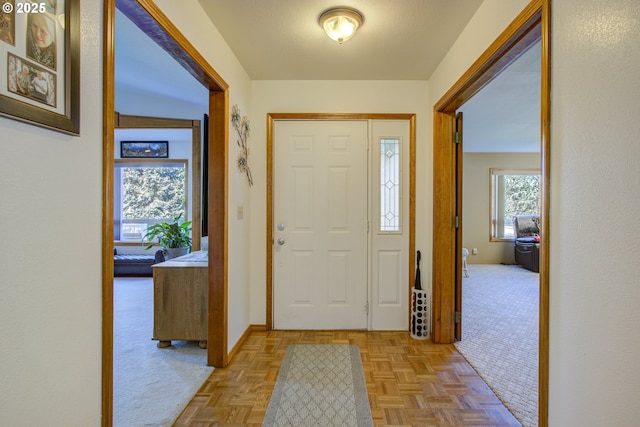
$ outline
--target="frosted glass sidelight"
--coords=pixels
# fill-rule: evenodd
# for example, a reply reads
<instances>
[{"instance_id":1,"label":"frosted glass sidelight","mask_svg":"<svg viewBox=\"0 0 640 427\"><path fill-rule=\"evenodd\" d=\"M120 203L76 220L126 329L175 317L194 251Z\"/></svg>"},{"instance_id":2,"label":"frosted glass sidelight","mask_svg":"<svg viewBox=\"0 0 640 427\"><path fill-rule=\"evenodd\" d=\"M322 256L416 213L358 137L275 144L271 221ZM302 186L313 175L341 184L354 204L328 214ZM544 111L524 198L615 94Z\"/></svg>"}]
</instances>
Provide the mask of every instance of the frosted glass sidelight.
<instances>
[{"instance_id":1,"label":"frosted glass sidelight","mask_svg":"<svg viewBox=\"0 0 640 427\"><path fill-rule=\"evenodd\" d=\"M401 219L400 198L401 190L400 186L401 180L401 142L399 138L380 138L380 224L379 231L384 232L400 232L401 228L400 217Z\"/></svg>"}]
</instances>

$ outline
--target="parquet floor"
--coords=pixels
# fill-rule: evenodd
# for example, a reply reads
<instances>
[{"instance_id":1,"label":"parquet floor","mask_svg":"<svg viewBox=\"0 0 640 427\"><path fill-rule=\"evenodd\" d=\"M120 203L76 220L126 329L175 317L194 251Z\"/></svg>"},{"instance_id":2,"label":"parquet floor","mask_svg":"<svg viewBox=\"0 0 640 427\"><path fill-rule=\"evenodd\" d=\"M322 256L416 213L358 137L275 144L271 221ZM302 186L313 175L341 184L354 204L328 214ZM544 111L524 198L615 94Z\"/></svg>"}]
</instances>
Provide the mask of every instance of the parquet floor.
<instances>
[{"instance_id":1,"label":"parquet floor","mask_svg":"<svg viewBox=\"0 0 640 427\"><path fill-rule=\"evenodd\" d=\"M360 349L374 424L378 426L521 426L452 345L436 345L429 342L412 339L407 332L325 331L272 331L252 333L226 369L216 369L182 413L173 426L261 426L287 346L291 344L347 344L358 345Z\"/></svg>"}]
</instances>

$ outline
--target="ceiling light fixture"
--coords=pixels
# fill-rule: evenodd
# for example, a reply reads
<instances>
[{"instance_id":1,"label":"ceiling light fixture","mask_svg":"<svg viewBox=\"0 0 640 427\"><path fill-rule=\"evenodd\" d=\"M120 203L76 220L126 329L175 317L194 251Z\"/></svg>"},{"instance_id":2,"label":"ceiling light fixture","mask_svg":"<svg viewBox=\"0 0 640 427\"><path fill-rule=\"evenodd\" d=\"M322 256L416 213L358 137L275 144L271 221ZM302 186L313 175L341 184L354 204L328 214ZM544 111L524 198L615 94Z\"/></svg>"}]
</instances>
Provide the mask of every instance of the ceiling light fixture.
<instances>
[{"instance_id":1,"label":"ceiling light fixture","mask_svg":"<svg viewBox=\"0 0 640 427\"><path fill-rule=\"evenodd\" d=\"M318 21L328 36L332 39L340 44L350 39L364 22L364 17L358 10L347 7L336 7L324 11L319 17Z\"/></svg>"}]
</instances>

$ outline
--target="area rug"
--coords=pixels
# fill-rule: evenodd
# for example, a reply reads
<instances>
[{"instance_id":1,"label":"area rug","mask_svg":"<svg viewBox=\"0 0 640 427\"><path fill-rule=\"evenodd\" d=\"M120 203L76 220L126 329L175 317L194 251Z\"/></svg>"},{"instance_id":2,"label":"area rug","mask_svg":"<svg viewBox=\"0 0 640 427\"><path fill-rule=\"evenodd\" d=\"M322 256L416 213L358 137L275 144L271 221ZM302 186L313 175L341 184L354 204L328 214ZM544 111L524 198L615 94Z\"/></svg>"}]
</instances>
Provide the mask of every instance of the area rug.
<instances>
[{"instance_id":1,"label":"area rug","mask_svg":"<svg viewBox=\"0 0 640 427\"><path fill-rule=\"evenodd\" d=\"M454 343L457 349L510 411L524 427L534 427L538 425L538 361L539 275L515 265L468 264L469 277L463 279L462 341Z\"/></svg>"},{"instance_id":2,"label":"area rug","mask_svg":"<svg viewBox=\"0 0 640 427\"><path fill-rule=\"evenodd\" d=\"M287 349L263 423L262 427L289 426L351 426L358 427L373 426L372 418L359 350L358 346L342 345L291 345Z\"/></svg>"},{"instance_id":3,"label":"area rug","mask_svg":"<svg viewBox=\"0 0 640 427\"><path fill-rule=\"evenodd\" d=\"M130 277L119 277L114 279L114 335L113 388L113 427L171 426L199 389L213 371L213 367L206 366L207 358L206 350L200 349L197 342L173 341L171 347L161 349L156 346L157 341L151 340L153 329L153 280L149 277L136 278Z\"/></svg>"}]
</instances>

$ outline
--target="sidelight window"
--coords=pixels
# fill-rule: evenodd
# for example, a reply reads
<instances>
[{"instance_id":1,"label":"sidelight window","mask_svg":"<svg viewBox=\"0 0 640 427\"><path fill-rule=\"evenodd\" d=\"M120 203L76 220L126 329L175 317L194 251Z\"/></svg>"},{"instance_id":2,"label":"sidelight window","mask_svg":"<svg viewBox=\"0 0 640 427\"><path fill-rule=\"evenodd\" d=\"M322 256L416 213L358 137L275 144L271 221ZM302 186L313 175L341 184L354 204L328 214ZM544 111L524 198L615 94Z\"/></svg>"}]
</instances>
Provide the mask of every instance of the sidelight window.
<instances>
[{"instance_id":1,"label":"sidelight window","mask_svg":"<svg viewBox=\"0 0 640 427\"><path fill-rule=\"evenodd\" d=\"M379 142L380 168L380 232L401 232L401 210L400 206L401 196L401 142L399 138L381 138Z\"/></svg>"}]
</instances>

